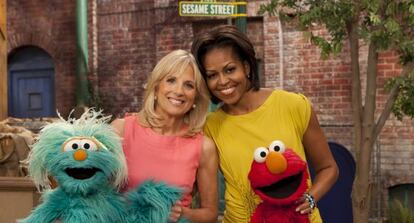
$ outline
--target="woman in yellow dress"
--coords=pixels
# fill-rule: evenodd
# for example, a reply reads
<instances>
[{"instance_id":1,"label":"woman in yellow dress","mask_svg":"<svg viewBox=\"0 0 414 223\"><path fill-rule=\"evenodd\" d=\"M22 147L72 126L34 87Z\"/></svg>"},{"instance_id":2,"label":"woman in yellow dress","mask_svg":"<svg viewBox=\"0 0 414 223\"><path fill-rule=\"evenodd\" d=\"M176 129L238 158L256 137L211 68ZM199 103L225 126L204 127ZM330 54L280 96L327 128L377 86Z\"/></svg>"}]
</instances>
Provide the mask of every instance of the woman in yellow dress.
<instances>
[{"instance_id":1,"label":"woman in yellow dress","mask_svg":"<svg viewBox=\"0 0 414 223\"><path fill-rule=\"evenodd\" d=\"M192 52L195 57L212 96L212 101L221 105L217 110L209 115L204 130L206 135L210 136L217 145L221 170L225 179L226 190L225 195L226 208L223 222L230 223L240 223L249 222L251 216L260 200L253 192L247 177L253 158L253 151L260 146L267 147L273 140L280 140L284 142L287 148L291 148L304 160L310 160L316 172L316 176L312 184L308 182L310 189L298 203L297 211L302 214L308 214L311 223L322 222L318 210L315 205L336 181L338 174L337 166L329 149L326 139L308 99L303 95L280 90L260 88L254 48L250 40L233 26L223 25L196 36L192 46Z\"/></svg>"}]
</instances>

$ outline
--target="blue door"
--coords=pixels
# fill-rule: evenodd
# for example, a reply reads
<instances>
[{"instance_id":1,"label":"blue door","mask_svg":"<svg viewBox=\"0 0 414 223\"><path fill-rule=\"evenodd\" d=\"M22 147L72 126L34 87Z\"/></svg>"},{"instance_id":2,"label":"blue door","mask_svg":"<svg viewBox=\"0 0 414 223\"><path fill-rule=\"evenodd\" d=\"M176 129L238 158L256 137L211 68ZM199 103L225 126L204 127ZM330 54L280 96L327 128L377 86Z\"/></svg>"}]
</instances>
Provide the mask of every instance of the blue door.
<instances>
[{"instance_id":1,"label":"blue door","mask_svg":"<svg viewBox=\"0 0 414 223\"><path fill-rule=\"evenodd\" d=\"M329 146L331 151L338 166L339 172L339 176L337 181L330 190L317 204L322 218L324 223L352 223L353 221L352 202L351 197L352 187L355 175L355 162L353 157L347 148L341 145L333 142L329 142ZM312 179L314 176L314 170L310 168Z\"/></svg>"},{"instance_id":2,"label":"blue door","mask_svg":"<svg viewBox=\"0 0 414 223\"><path fill-rule=\"evenodd\" d=\"M46 117L55 116L54 95L54 73L53 62L50 56L44 51L36 47L25 47L16 51L9 59L9 109L9 116L21 118L42 117Z\"/></svg>"}]
</instances>

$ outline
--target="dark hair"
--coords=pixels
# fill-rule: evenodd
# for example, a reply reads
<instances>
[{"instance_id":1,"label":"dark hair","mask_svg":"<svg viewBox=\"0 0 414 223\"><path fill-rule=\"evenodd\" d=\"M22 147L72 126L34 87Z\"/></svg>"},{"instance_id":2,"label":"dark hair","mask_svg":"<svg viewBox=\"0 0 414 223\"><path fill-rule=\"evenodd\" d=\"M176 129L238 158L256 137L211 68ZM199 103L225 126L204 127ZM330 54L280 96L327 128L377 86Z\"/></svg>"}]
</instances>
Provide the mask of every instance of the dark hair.
<instances>
[{"instance_id":1,"label":"dark hair","mask_svg":"<svg viewBox=\"0 0 414 223\"><path fill-rule=\"evenodd\" d=\"M260 87L260 83L258 74L257 69L257 64L255 55L255 51L253 45L246 35L238 30L235 26L229 25L220 25L206 32L200 34L196 36L193 42L191 51L193 55L194 55L202 75L206 81L206 71L203 64L203 60L206 54L213 49L220 48L231 47L233 51L239 59L243 62L247 62L250 67L250 73L248 74L249 80L251 84L249 90L257 91ZM217 103L221 101L211 93L211 98L213 103Z\"/></svg>"}]
</instances>

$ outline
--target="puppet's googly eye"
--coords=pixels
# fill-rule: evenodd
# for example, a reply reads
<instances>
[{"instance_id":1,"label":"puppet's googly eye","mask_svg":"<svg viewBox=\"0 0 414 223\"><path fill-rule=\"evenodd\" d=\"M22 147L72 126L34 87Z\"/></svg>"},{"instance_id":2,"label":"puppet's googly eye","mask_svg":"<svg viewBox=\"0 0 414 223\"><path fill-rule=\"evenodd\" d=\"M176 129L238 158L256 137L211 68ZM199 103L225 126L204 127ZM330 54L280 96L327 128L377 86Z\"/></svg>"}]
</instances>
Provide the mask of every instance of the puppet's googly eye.
<instances>
[{"instance_id":1,"label":"puppet's googly eye","mask_svg":"<svg viewBox=\"0 0 414 223\"><path fill-rule=\"evenodd\" d=\"M82 139L81 142L81 148L85 149L86 150L95 151L99 148L98 147L94 141L87 139Z\"/></svg>"},{"instance_id":2,"label":"puppet's googly eye","mask_svg":"<svg viewBox=\"0 0 414 223\"><path fill-rule=\"evenodd\" d=\"M261 147L257 148L254 152L254 160L259 163L261 163L265 162L267 156L269 152L270 151L266 148L264 147Z\"/></svg>"},{"instance_id":3,"label":"puppet's googly eye","mask_svg":"<svg viewBox=\"0 0 414 223\"><path fill-rule=\"evenodd\" d=\"M81 140L77 139L73 139L73 140L68 141L64 144L63 151L67 152L70 151L75 150L81 148L82 144L81 145Z\"/></svg>"},{"instance_id":4,"label":"puppet's googly eye","mask_svg":"<svg viewBox=\"0 0 414 223\"><path fill-rule=\"evenodd\" d=\"M285 151L285 146L283 142L278 140L276 140L271 143L269 147L269 151L272 151L282 153Z\"/></svg>"}]
</instances>

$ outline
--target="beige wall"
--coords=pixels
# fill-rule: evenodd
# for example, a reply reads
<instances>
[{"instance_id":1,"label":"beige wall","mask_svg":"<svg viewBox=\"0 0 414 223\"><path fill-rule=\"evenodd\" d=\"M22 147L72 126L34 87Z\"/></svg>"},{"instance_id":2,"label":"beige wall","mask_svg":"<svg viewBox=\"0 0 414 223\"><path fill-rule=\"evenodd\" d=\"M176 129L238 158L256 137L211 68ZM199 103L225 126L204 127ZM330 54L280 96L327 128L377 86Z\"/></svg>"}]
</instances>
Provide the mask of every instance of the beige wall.
<instances>
[{"instance_id":1,"label":"beige wall","mask_svg":"<svg viewBox=\"0 0 414 223\"><path fill-rule=\"evenodd\" d=\"M19 177L0 177L0 223L15 223L16 219L20 219L28 216L33 207L37 205L39 200L39 195L36 190L32 182L29 178Z\"/></svg>"},{"instance_id":2,"label":"beige wall","mask_svg":"<svg viewBox=\"0 0 414 223\"><path fill-rule=\"evenodd\" d=\"M7 67L6 69L7 61L7 52L6 29L6 0L0 0L0 120L6 119L7 115L7 82L8 84L7 77Z\"/></svg>"}]
</instances>

